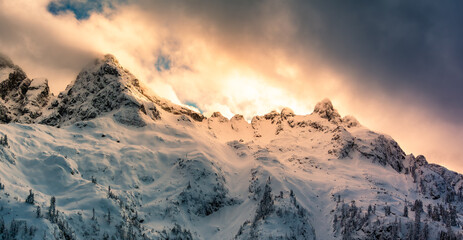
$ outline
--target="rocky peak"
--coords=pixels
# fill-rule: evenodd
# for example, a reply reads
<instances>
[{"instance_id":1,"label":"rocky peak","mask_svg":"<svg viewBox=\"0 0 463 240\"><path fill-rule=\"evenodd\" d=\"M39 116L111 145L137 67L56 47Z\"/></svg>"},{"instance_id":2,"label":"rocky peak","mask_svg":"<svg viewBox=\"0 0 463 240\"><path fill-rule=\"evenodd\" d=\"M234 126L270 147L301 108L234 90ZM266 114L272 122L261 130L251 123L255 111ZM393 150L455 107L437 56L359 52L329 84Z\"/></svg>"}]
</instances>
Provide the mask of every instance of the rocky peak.
<instances>
[{"instance_id":1,"label":"rocky peak","mask_svg":"<svg viewBox=\"0 0 463 240\"><path fill-rule=\"evenodd\" d=\"M219 112L213 112L211 116L211 118L223 118L224 116Z\"/></svg>"},{"instance_id":2,"label":"rocky peak","mask_svg":"<svg viewBox=\"0 0 463 240\"><path fill-rule=\"evenodd\" d=\"M343 125L348 128L352 128L355 127L360 126L360 124L356 118L352 116L349 115L344 117L343 116L342 121Z\"/></svg>"},{"instance_id":3,"label":"rocky peak","mask_svg":"<svg viewBox=\"0 0 463 240\"><path fill-rule=\"evenodd\" d=\"M340 118L340 115L334 107L329 99L325 99L318 103L317 103L314 109L314 113L316 113L321 117L333 122L339 122Z\"/></svg>"},{"instance_id":4,"label":"rocky peak","mask_svg":"<svg viewBox=\"0 0 463 240\"><path fill-rule=\"evenodd\" d=\"M219 122L228 122L228 119L221 114L220 112L215 112L211 115L210 119L218 119Z\"/></svg>"},{"instance_id":5,"label":"rocky peak","mask_svg":"<svg viewBox=\"0 0 463 240\"><path fill-rule=\"evenodd\" d=\"M294 111L292 109L288 108L283 108L281 112L281 116L283 119L287 119L289 117L294 117L295 115Z\"/></svg>"},{"instance_id":6,"label":"rocky peak","mask_svg":"<svg viewBox=\"0 0 463 240\"><path fill-rule=\"evenodd\" d=\"M280 116L280 114L276 111L275 110L271 111L271 112L264 115L263 117L267 120L271 120L278 116Z\"/></svg>"},{"instance_id":7,"label":"rocky peak","mask_svg":"<svg viewBox=\"0 0 463 240\"><path fill-rule=\"evenodd\" d=\"M419 166L423 166L428 164L427 160L426 159L423 155L418 155L415 159L416 164Z\"/></svg>"},{"instance_id":8,"label":"rocky peak","mask_svg":"<svg viewBox=\"0 0 463 240\"><path fill-rule=\"evenodd\" d=\"M11 67L13 68L4 69L7 67L3 68L3 69L8 71L8 75L4 77L3 81L0 82L0 97L5 101L9 101L8 97L14 97L18 94L24 94L30 82L23 70L20 67L16 66Z\"/></svg>"},{"instance_id":9,"label":"rocky peak","mask_svg":"<svg viewBox=\"0 0 463 240\"><path fill-rule=\"evenodd\" d=\"M229 120L234 121L245 121L244 116L239 114L236 114Z\"/></svg>"},{"instance_id":10,"label":"rocky peak","mask_svg":"<svg viewBox=\"0 0 463 240\"><path fill-rule=\"evenodd\" d=\"M30 80L22 69L11 61L7 56L0 54L0 123L17 122L31 123L42 114L40 109L49 102L49 91L48 82L43 80Z\"/></svg>"},{"instance_id":11,"label":"rocky peak","mask_svg":"<svg viewBox=\"0 0 463 240\"><path fill-rule=\"evenodd\" d=\"M115 111L114 116L116 120L125 124L140 126L144 126L145 123L141 114L145 115L154 120L161 117L150 96L147 95L136 77L122 67L112 55L106 55L95 60L84 68L78 75L75 81L68 86L65 91L59 94L57 101L50 105L50 109L54 110L47 116L42 119L41 123L52 125L57 125L73 123L78 121L89 120L106 113Z\"/></svg>"}]
</instances>

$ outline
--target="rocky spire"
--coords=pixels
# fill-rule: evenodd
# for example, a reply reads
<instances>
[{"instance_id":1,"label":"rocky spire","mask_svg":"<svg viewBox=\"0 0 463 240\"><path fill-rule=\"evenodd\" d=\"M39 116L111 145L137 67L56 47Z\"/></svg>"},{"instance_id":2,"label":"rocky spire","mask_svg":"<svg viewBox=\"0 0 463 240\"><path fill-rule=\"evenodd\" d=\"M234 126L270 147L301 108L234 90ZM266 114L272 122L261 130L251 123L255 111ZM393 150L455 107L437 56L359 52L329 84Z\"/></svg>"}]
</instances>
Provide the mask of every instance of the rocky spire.
<instances>
[{"instance_id":1,"label":"rocky spire","mask_svg":"<svg viewBox=\"0 0 463 240\"><path fill-rule=\"evenodd\" d=\"M317 103L314 109L314 113L316 113L321 117L333 122L339 122L340 120L340 115L334 107L329 99L325 99L318 103Z\"/></svg>"},{"instance_id":2,"label":"rocky spire","mask_svg":"<svg viewBox=\"0 0 463 240\"><path fill-rule=\"evenodd\" d=\"M11 61L7 56L0 54L0 123L17 122L30 123L34 122L36 118L40 117L42 113L42 107L48 103L49 99L49 89L47 79L36 79L30 80L22 69Z\"/></svg>"},{"instance_id":3,"label":"rocky spire","mask_svg":"<svg viewBox=\"0 0 463 240\"><path fill-rule=\"evenodd\" d=\"M75 81L68 86L64 92L60 93L57 99L52 103L50 107L53 111L47 116L42 119L40 123L51 125L56 125L67 124L79 121L89 120L106 113L113 112L116 120L122 123L139 126L143 126L146 124L140 114L145 115L152 119L159 119L160 115L151 98L141 86L137 78L121 66L114 56L110 55L106 55L97 59L82 70L78 75Z\"/></svg>"}]
</instances>

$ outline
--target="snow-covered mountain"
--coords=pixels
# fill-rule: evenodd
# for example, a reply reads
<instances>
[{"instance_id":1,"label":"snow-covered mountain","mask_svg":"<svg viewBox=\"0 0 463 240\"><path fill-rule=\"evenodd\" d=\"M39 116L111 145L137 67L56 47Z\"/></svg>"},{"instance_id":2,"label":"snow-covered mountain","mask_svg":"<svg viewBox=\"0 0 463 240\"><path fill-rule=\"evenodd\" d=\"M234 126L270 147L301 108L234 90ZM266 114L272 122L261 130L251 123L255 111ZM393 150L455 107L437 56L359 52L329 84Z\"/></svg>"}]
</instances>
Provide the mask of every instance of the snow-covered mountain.
<instances>
[{"instance_id":1,"label":"snow-covered mountain","mask_svg":"<svg viewBox=\"0 0 463 240\"><path fill-rule=\"evenodd\" d=\"M65 91L56 96L50 94L46 79L29 79L23 70L6 57L0 56L0 144L0 236L4 239L462 239L463 211L463 176L438 165L428 163L423 156L407 155L391 137L370 131L351 116L341 117L329 100L320 101L311 115L297 116L289 109L254 117L249 124L240 114L228 119L215 112L209 119L187 108L173 104L152 94L111 55L107 55L86 66Z\"/></svg>"}]
</instances>

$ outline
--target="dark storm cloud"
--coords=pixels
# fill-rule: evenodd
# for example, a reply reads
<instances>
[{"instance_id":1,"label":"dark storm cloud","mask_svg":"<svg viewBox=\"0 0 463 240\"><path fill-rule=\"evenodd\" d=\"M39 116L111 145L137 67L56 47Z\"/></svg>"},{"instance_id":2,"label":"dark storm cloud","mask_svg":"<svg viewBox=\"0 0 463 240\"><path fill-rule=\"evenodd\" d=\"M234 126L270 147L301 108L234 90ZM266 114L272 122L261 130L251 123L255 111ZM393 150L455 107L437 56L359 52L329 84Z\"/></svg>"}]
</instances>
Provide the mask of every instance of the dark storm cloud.
<instances>
[{"instance_id":1,"label":"dark storm cloud","mask_svg":"<svg viewBox=\"0 0 463 240\"><path fill-rule=\"evenodd\" d=\"M156 20L165 19L165 25L198 22L204 35L232 52L248 51L251 45L254 51L260 54L269 54L273 51L281 51L296 62L319 59L347 76L351 81L365 90L378 85L383 91L392 96L405 92L416 101L431 107L456 121L463 119L463 93L463 14L463 1L448 1L444 2L432 1L326 1L317 0L305 1L206 1L199 0L185 1L110 0L54 0L47 5L48 11L54 14L73 12L78 20L86 20L92 12L101 12L106 8L124 7L128 5L138 5L142 10L164 18L157 17ZM289 23L282 25L280 17ZM5 28L9 24L1 24Z\"/></svg>"},{"instance_id":2,"label":"dark storm cloud","mask_svg":"<svg viewBox=\"0 0 463 240\"><path fill-rule=\"evenodd\" d=\"M199 20L204 29L209 29L210 37L223 44L232 51L240 51L250 44L263 53L277 49L292 57L294 61L304 62L306 58L317 58L346 75L355 84L364 90L378 86L390 96L397 98L399 93L409 95L411 100L434 108L437 113L452 117L453 121L461 122L463 118L463 93L463 13L463 2L459 1L353 1L214 1L197 1L135 1L146 9L151 9L158 14L165 14ZM285 16L293 30L289 31L277 21L280 16Z\"/></svg>"},{"instance_id":3,"label":"dark storm cloud","mask_svg":"<svg viewBox=\"0 0 463 240\"><path fill-rule=\"evenodd\" d=\"M425 98L430 99L430 103L448 115L452 115L456 121L463 119L463 96L461 92L463 88L463 13L463 2L459 1L438 2L434 1L358 1L354 2L344 1L309 1L293 3L292 10L298 24L298 38L301 45L307 44L318 46L320 53L337 66L351 72L356 80L361 83L372 81L380 83L393 96L396 90L404 88L419 98Z\"/></svg>"},{"instance_id":4,"label":"dark storm cloud","mask_svg":"<svg viewBox=\"0 0 463 240\"><path fill-rule=\"evenodd\" d=\"M177 103L184 103L207 113L220 111L225 115L242 114L248 119L284 106L291 107L298 114L309 114L317 100L329 97L341 113L354 115L368 128L390 134L409 152L431 156L430 161L443 163L461 171L463 155L460 144L463 135L462 80L463 52L462 3L455 1L365 1L291 1L269 0L265 1L147 0L26 0L0 1L0 45L3 51L26 70L29 76L48 76L54 93L59 92L72 80L88 60L99 54L111 53L118 57L121 63L138 77L145 80L156 93Z\"/></svg>"}]
</instances>

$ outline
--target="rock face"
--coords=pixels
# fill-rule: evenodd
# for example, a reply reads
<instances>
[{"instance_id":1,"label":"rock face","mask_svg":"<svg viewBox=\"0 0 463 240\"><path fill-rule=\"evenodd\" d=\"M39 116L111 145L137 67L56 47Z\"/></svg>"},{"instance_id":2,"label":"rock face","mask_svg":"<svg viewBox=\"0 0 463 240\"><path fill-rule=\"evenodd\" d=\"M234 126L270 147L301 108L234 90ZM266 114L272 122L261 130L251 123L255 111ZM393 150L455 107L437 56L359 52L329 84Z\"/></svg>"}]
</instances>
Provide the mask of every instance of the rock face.
<instances>
[{"instance_id":1,"label":"rock face","mask_svg":"<svg viewBox=\"0 0 463 240\"><path fill-rule=\"evenodd\" d=\"M404 167L403 163L405 159L406 154L395 141L391 138L384 135L380 135L368 143L368 145L366 141L359 140L355 141L354 148L362 155L367 158L372 160L373 162L377 162L385 166L388 165L390 166L398 172L402 171Z\"/></svg>"},{"instance_id":2,"label":"rock face","mask_svg":"<svg viewBox=\"0 0 463 240\"><path fill-rule=\"evenodd\" d=\"M30 80L22 69L14 64L8 57L0 54L0 123L18 122L23 123L37 123L55 126L68 125L80 121L90 120L102 115L112 113L115 120L121 123L140 127L146 125L146 121L160 119L161 117L158 107L168 112L178 115L186 115L196 121L203 121L204 116L187 108L173 104L168 101L151 94L142 86L137 78L119 64L113 55L109 55L96 59L82 70L74 81L62 92L56 97L51 96L47 80L40 78Z\"/></svg>"},{"instance_id":3,"label":"rock face","mask_svg":"<svg viewBox=\"0 0 463 240\"><path fill-rule=\"evenodd\" d=\"M414 182L418 185L418 189L423 195L432 199L438 199L442 200L446 203L463 200L463 175L457 173L449 170L439 165L433 164L429 164L424 156L420 155L415 158L412 154L407 159L408 165L407 172L410 172Z\"/></svg>"},{"instance_id":4,"label":"rock face","mask_svg":"<svg viewBox=\"0 0 463 240\"><path fill-rule=\"evenodd\" d=\"M14 65L10 59L0 54L0 122L3 123L13 122L32 123L43 114L41 111L44 106L48 104L50 97L48 82L46 79L36 79L30 80L22 69L18 66Z\"/></svg>"},{"instance_id":5,"label":"rock face","mask_svg":"<svg viewBox=\"0 0 463 240\"><path fill-rule=\"evenodd\" d=\"M320 117L328 119L329 121L338 122L340 121L340 114L334 108L330 100L329 99L325 99L318 103L317 103L314 109L314 113L316 113L320 115Z\"/></svg>"},{"instance_id":6,"label":"rock face","mask_svg":"<svg viewBox=\"0 0 463 240\"><path fill-rule=\"evenodd\" d=\"M96 60L81 71L74 82L68 86L66 90L58 95L57 99L53 101L49 108L52 112L43 118L40 123L54 126L72 123L85 120L89 120L106 113L116 111L114 115L117 121L126 124L138 126L144 126L145 124L141 114L146 116L154 120L160 118L159 112L150 97L145 94L145 90L141 87L138 79L122 67L112 55L107 55L102 58Z\"/></svg>"}]
</instances>

